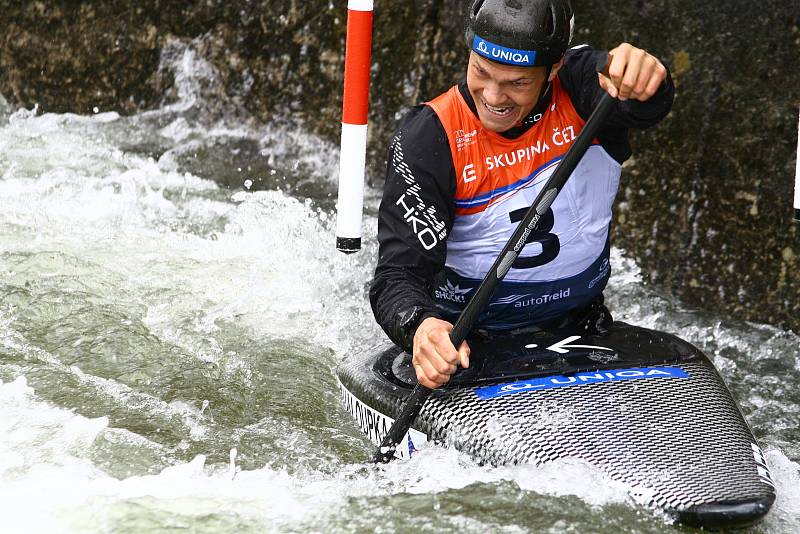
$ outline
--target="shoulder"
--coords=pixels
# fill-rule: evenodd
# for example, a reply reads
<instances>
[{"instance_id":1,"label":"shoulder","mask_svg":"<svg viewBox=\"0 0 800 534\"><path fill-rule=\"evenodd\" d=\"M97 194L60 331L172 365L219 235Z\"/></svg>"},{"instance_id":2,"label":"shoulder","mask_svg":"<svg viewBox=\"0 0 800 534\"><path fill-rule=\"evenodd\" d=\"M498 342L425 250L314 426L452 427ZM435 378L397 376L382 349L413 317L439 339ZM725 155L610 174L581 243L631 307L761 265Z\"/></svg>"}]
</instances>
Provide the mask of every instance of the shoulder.
<instances>
[{"instance_id":1,"label":"shoulder","mask_svg":"<svg viewBox=\"0 0 800 534\"><path fill-rule=\"evenodd\" d=\"M449 141L441 122L433 109L423 104L411 108L403 117L390 142L387 162L386 187L390 188L410 183L424 184L428 188L432 183L440 196L452 196L455 189L455 174Z\"/></svg>"},{"instance_id":2,"label":"shoulder","mask_svg":"<svg viewBox=\"0 0 800 534\"><path fill-rule=\"evenodd\" d=\"M398 131L402 131L418 133L441 133L444 137L444 130L440 120L433 108L426 104L420 104L413 107L404 115L399 124Z\"/></svg>"},{"instance_id":3,"label":"shoulder","mask_svg":"<svg viewBox=\"0 0 800 534\"><path fill-rule=\"evenodd\" d=\"M607 59L608 53L606 50L598 50L587 44L581 44L572 47L567 50L564 55L565 63L565 68L569 69L584 68L591 68L594 72L603 67Z\"/></svg>"},{"instance_id":4,"label":"shoulder","mask_svg":"<svg viewBox=\"0 0 800 534\"><path fill-rule=\"evenodd\" d=\"M426 104L420 104L410 109L402 118L392 140L393 150L401 146L404 152L422 153L437 152L443 147L449 151L448 139L441 121L434 110Z\"/></svg>"},{"instance_id":5,"label":"shoulder","mask_svg":"<svg viewBox=\"0 0 800 534\"><path fill-rule=\"evenodd\" d=\"M593 88L598 85L597 80L597 72L603 68L608 58L608 52L605 50L597 50L586 44L573 47L567 50L564 56L564 63L559 73L559 78L569 94L575 94L581 91L587 85Z\"/></svg>"},{"instance_id":6,"label":"shoulder","mask_svg":"<svg viewBox=\"0 0 800 534\"><path fill-rule=\"evenodd\" d=\"M426 103L416 105L406 112L399 124L398 132L422 135L423 141L433 141L448 142L443 121L447 122L447 117L454 108L458 108L461 100L460 88L457 84Z\"/></svg>"}]
</instances>

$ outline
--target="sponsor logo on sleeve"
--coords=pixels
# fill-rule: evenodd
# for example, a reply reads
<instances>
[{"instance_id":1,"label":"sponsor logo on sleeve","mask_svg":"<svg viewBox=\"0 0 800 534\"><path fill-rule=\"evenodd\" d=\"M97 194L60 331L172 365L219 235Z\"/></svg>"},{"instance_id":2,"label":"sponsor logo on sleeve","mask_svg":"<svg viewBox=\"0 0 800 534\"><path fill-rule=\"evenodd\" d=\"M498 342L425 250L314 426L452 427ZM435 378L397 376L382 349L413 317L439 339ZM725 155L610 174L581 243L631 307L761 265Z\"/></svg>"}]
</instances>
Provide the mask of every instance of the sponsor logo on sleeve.
<instances>
[{"instance_id":1,"label":"sponsor logo on sleeve","mask_svg":"<svg viewBox=\"0 0 800 534\"><path fill-rule=\"evenodd\" d=\"M429 250L435 247L439 242L439 237L431 226L419 212L415 203L410 205L407 201L407 194L403 193L394 204L401 207L403 211L403 218L410 226L413 232L425 250Z\"/></svg>"},{"instance_id":2,"label":"sponsor logo on sleeve","mask_svg":"<svg viewBox=\"0 0 800 534\"><path fill-rule=\"evenodd\" d=\"M435 297L442 300L446 300L458 303L465 303L467 294L473 289L469 288L462 289L457 285L452 284L449 280L446 280L444 286L439 286L434 292Z\"/></svg>"},{"instance_id":3,"label":"sponsor logo on sleeve","mask_svg":"<svg viewBox=\"0 0 800 534\"><path fill-rule=\"evenodd\" d=\"M435 206L429 204L423 199L422 188L405 159L401 139L403 135L399 134L393 138L391 146L392 157L391 162L394 169L403 179L407 187L394 203L402 209L402 217L409 226L425 250L430 250L446 238L447 232L445 223L440 219Z\"/></svg>"}]
</instances>

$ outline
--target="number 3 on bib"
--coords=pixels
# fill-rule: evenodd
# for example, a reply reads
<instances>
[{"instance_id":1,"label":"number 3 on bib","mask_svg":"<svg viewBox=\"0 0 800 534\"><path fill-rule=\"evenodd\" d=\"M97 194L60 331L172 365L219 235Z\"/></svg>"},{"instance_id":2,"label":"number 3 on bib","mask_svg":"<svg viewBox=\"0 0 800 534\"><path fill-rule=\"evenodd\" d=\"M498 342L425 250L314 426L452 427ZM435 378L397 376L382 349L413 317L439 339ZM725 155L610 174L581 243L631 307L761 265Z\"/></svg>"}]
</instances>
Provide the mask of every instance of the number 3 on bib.
<instances>
[{"instance_id":1,"label":"number 3 on bib","mask_svg":"<svg viewBox=\"0 0 800 534\"><path fill-rule=\"evenodd\" d=\"M534 256L519 257L511 266L516 269L525 269L540 266L548 263L554 260L560 252L560 243L557 234L550 233L554 225L554 215L552 209L549 208L540 221L538 230L530 234L526 240L526 244L537 242L541 244L542 248L542 252ZM510 219L512 223L517 223L523 219L529 208L522 208L509 213Z\"/></svg>"}]
</instances>

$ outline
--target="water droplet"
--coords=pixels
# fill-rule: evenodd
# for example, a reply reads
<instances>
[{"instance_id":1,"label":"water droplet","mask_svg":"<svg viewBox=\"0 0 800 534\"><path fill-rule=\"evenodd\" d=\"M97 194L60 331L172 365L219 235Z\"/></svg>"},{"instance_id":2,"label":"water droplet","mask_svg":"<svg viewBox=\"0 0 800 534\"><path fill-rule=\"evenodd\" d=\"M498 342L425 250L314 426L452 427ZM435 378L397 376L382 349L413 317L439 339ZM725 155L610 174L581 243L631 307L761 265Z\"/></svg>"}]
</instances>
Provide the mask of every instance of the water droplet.
<instances>
[{"instance_id":1,"label":"water droplet","mask_svg":"<svg viewBox=\"0 0 800 534\"><path fill-rule=\"evenodd\" d=\"M233 447L230 451L230 461L229 474L232 481L235 478L237 470L235 462L237 455L237 449Z\"/></svg>"}]
</instances>

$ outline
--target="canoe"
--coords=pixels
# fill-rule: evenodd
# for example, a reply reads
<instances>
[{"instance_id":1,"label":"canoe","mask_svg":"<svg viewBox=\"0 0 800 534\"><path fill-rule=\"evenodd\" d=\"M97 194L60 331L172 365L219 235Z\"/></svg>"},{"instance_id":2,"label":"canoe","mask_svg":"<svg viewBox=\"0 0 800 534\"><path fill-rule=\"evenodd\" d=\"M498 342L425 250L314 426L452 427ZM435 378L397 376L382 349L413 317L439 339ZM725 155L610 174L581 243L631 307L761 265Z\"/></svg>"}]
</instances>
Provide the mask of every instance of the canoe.
<instances>
[{"instance_id":1,"label":"canoe","mask_svg":"<svg viewBox=\"0 0 800 534\"><path fill-rule=\"evenodd\" d=\"M580 332L533 332L501 335L477 334L468 339L472 350L469 369L459 371L445 387L435 390L396 453L403 459L433 442L450 444L485 465L530 463L539 465L559 459L577 458L599 469L609 477L624 484L636 501L663 511L686 525L709 527L741 526L759 521L775 501L775 487L761 449L726 385L709 359L695 347L671 334L616 322L606 333L591 336ZM348 358L336 370L344 405L365 434L377 445L387 431L416 382L409 355L394 345L383 344L366 353Z\"/></svg>"}]
</instances>

